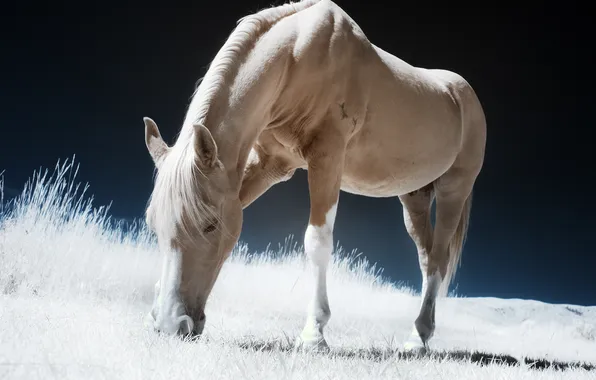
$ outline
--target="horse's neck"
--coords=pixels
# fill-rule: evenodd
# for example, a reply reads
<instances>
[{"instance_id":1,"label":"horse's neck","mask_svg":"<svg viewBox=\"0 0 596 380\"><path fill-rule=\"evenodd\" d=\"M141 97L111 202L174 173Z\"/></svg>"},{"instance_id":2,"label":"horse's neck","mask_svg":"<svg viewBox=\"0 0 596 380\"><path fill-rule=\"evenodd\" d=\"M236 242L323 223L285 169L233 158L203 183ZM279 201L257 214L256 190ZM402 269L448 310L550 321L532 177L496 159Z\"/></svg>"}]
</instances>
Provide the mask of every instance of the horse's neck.
<instances>
[{"instance_id":1,"label":"horse's neck","mask_svg":"<svg viewBox=\"0 0 596 380\"><path fill-rule=\"evenodd\" d=\"M209 108L209 112L200 118L193 118L192 102L183 128L193 129L192 124L196 122L201 122L210 130L218 147L218 156L228 171L233 183L239 188L248 154L260 132L267 126L270 107L276 96L280 77L283 73L284 67L282 58L264 64L261 57L257 54L238 70L238 74L232 85L222 87L222 91L212 98L212 103Z\"/></svg>"}]
</instances>

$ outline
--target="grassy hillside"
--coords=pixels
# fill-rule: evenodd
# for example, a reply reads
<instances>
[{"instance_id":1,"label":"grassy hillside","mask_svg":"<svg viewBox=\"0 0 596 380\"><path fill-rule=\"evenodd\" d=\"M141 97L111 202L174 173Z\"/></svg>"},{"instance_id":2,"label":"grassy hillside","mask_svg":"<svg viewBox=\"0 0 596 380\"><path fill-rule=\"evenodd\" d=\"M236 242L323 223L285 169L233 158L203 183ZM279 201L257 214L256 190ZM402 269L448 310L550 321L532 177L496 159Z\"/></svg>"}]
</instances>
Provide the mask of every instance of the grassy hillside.
<instances>
[{"instance_id":1,"label":"grassy hillside","mask_svg":"<svg viewBox=\"0 0 596 380\"><path fill-rule=\"evenodd\" d=\"M195 341L161 336L144 329L142 321L151 304L154 284L159 274L160 256L153 237L141 223L120 225L109 217L107 208L95 207L84 186L76 186L76 167L70 162L58 164L54 172L35 173L20 196L0 202L0 379L98 378L145 379L385 379L581 379L596 378L588 365L563 371L531 369L534 358L542 365L558 361L596 364L596 307L546 304L534 301L481 298L447 298L438 302L437 331L432 345L437 354L425 359L406 358L398 349L409 333L418 308L419 298L411 289L397 287L383 280L374 266L361 257L336 250L329 275L329 293L332 315L326 335L333 352L325 355L296 354L291 345L302 327L311 289L310 278L300 246L289 239L284 247L256 255L241 243L223 269L207 306L205 334Z\"/></svg>"}]
</instances>

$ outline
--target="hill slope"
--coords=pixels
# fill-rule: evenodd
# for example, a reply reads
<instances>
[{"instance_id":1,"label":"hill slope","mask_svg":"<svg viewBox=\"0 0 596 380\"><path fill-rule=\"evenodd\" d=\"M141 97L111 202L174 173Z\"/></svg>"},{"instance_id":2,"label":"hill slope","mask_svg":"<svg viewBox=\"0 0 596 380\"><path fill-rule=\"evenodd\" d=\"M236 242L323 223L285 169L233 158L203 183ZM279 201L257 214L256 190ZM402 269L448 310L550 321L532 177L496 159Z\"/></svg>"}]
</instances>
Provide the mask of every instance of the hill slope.
<instances>
[{"instance_id":1,"label":"hill slope","mask_svg":"<svg viewBox=\"0 0 596 380\"><path fill-rule=\"evenodd\" d=\"M302 327L311 287L307 266L299 247L290 243L276 252L253 255L241 244L224 267L208 304L205 335L196 341L184 341L144 331L142 321L151 304L153 285L158 277L160 258L151 235L141 227L126 230L115 228L105 209L93 209L90 199L71 182L77 170L68 163L58 165L52 176L36 173L21 196L0 206L0 379L34 378L211 379L407 379L411 378L452 379L525 379L596 378L594 371L579 369L536 371L523 364L525 357L554 361L596 363L596 307L553 305L533 301L486 298L446 298L438 302L437 330L431 346L439 352L438 357L422 359L405 358L399 354L400 345L409 333L418 308L419 297L408 289L401 289L383 281L365 261L337 250L328 280L332 317L326 335L333 352L328 355L294 354L291 343ZM522 365L493 364L482 366L476 363L492 358L520 361ZM470 355L477 350L491 355Z\"/></svg>"}]
</instances>

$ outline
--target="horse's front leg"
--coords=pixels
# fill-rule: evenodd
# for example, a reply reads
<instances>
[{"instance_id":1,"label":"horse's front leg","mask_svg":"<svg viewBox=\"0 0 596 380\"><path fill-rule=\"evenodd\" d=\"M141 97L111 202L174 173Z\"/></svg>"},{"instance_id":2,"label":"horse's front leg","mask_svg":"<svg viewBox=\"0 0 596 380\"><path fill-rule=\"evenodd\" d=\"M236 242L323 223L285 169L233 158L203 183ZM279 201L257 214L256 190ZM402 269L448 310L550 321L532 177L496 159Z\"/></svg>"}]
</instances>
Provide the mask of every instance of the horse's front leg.
<instances>
[{"instance_id":1,"label":"horse's front leg","mask_svg":"<svg viewBox=\"0 0 596 380\"><path fill-rule=\"evenodd\" d=\"M266 154L263 150L258 147L253 147L249 155L244 173L240 191L240 199L243 209L250 205L253 201L259 197L275 184L289 180L294 174L296 167L292 165L288 160L281 157Z\"/></svg>"},{"instance_id":2,"label":"horse's front leg","mask_svg":"<svg viewBox=\"0 0 596 380\"><path fill-rule=\"evenodd\" d=\"M328 346L324 337L323 330L331 316L327 292L327 268L333 251L333 231L340 191L345 151L342 136L337 136L325 130L326 134L316 136L316 146L310 146L306 155L308 164L308 178L310 202L310 216L304 239L304 247L306 255L310 260L313 272L314 289L307 313L305 325L296 343L298 347L328 351Z\"/></svg>"}]
</instances>

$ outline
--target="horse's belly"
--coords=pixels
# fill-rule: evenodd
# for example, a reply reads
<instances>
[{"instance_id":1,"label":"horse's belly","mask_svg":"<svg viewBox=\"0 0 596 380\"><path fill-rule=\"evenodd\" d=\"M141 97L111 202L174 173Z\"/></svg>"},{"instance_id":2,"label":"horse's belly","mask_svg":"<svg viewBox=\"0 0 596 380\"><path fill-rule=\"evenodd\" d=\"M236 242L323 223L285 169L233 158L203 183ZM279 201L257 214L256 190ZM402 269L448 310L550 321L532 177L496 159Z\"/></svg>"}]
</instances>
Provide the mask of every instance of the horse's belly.
<instances>
[{"instance_id":1,"label":"horse's belly","mask_svg":"<svg viewBox=\"0 0 596 380\"><path fill-rule=\"evenodd\" d=\"M372 152L365 154L346 158L346 162L342 179L342 190L350 193L373 197L388 197L402 195L419 189L435 180L448 170L455 160L456 153L447 151L438 153L435 151L433 155L424 158L420 157L416 159L388 157Z\"/></svg>"},{"instance_id":2,"label":"horse's belly","mask_svg":"<svg viewBox=\"0 0 596 380\"><path fill-rule=\"evenodd\" d=\"M436 179L439 176L427 176L425 181L421 181L420 177L416 178L399 178L389 175L379 178L371 178L353 177L345 174L342 180L341 189L349 193L371 197L391 197L409 193L422 187Z\"/></svg>"},{"instance_id":3,"label":"horse's belly","mask_svg":"<svg viewBox=\"0 0 596 380\"><path fill-rule=\"evenodd\" d=\"M422 112L417 113L418 117L410 117L410 122L404 121L374 120L355 135L348 145L341 188L348 192L374 197L385 197L402 195L420 189L438 178L450 168L459 153L461 142L461 123L457 115L449 110L444 110L437 116ZM389 114L389 111L381 112L377 110L377 114Z\"/></svg>"}]
</instances>

